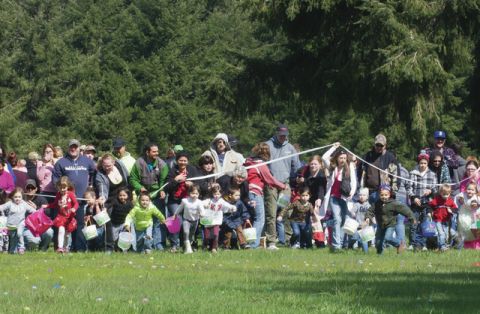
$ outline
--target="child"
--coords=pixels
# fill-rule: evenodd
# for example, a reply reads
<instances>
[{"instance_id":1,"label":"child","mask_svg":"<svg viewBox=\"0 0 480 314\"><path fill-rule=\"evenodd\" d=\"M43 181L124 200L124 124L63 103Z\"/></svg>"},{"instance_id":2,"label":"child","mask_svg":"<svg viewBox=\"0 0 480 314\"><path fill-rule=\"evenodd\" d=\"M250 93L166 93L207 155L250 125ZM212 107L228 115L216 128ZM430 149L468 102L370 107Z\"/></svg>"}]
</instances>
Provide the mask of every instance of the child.
<instances>
[{"instance_id":1,"label":"child","mask_svg":"<svg viewBox=\"0 0 480 314\"><path fill-rule=\"evenodd\" d=\"M26 213L31 213L35 212L35 209L26 203L23 199L23 190L20 188L15 188L10 195L10 197L12 200L0 206L0 212L7 216L7 224L9 243L8 252L13 255L16 251L20 254L24 254L25 250L23 232L25 228L25 219Z\"/></svg>"},{"instance_id":2,"label":"child","mask_svg":"<svg viewBox=\"0 0 480 314\"><path fill-rule=\"evenodd\" d=\"M235 205L237 209L234 213L228 213L224 216L222 228L224 238L223 243L223 247L226 249L232 249L231 242L234 230L236 231L238 243L242 249L246 249L250 248L243 234L243 225L247 224L251 225L250 220L250 216L249 212L244 203L240 199L241 192L239 187L235 187L231 186L228 192L224 197L225 201L226 201L230 204Z\"/></svg>"},{"instance_id":3,"label":"child","mask_svg":"<svg viewBox=\"0 0 480 314\"><path fill-rule=\"evenodd\" d=\"M47 208L56 209L57 215L53 221L53 225L58 228L57 253L63 254L66 250L64 244L65 239L69 237L70 233L76 230L77 226L77 222L75 218L75 214L79 205L76 199L72 184L68 177L64 176L61 177L56 186L58 191L53 202L45 206Z\"/></svg>"},{"instance_id":4,"label":"child","mask_svg":"<svg viewBox=\"0 0 480 314\"><path fill-rule=\"evenodd\" d=\"M428 202L433 199L433 196L436 191L437 175L428 168L429 156L425 151L421 151L421 153L417 156L418 164L416 168L410 172L410 180L405 183L406 184L407 194L411 201L411 205L415 218L419 225L412 225L410 229L410 242L412 248L419 249L426 252L426 239L423 235L421 229L421 223L426 217L426 209L428 206Z\"/></svg>"},{"instance_id":5,"label":"child","mask_svg":"<svg viewBox=\"0 0 480 314\"><path fill-rule=\"evenodd\" d=\"M93 216L100 212L100 208L98 203L96 200L96 193L92 190L88 190L84 193L84 197L86 202L82 209L80 209L84 211L85 215L84 219L85 225L95 223ZM90 251L94 251L98 249L102 246L101 242L99 243L98 237L88 241L88 248ZM100 235L99 229L97 229L97 235Z\"/></svg>"},{"instance_id":6,"label":"child","mask_svg":"<svg viewBox=\"0 0 480 314\"><path fill-rule=\"evenodd\" d=\"M433 220L435 222L437 233L437 238L438 248L443 252L448 249L446 243L447 238L449 234L449 226L453 212L452 210L458 209L451 195L451 188L449 184L444 184L440 187L439 194L435 196L433 200L429 202L429 206L434 214L428 213L429 218L433 216Z\"/></svg>"},{"instance_id":7,"label":"child","mask_svg":"<svg viewBox=\"0 0 480 314\"><path fill-rule=\"evenodd\" d=\"M358 199L353 205L351 212L352 216L355 220L361 224L365 221L365 216L368 210L371 206L368 201L369 197L369 188L361 188L358 194ZM357 241L359 245L361 245L364 252L367 253L368 251L368 243L363 243L359 234L358 231L352 236L349 236L349 247L353 247L354 242Z\"/></svg>"},{"instance_id":8,"label":"child","mask_svg":"<svg viewBox=\"0 0 480 314\"><path fill-rule=\"evenodd\" d=\"M133 208L126 217L124 224L125 230L130 231L130 226L132 222L134 223L136 236L137 248L137 252L141 253L150 254L152 249L152 239L153 217L157 217L161 223L165 223L165 217L152 203L148 193L141 193L137 202Z\"/></svg>"},{"instance_id":9,"label":"child","mask_svg":"<svg viewBox=\"0 0 480 314\"><path fill-rule=\"evenodd\" d=\"M393 236L397 220L396 215L401 214L409 218L412 223L415 223L415 218L411 210L405 205L391 198L391 187L387 184L381 184L379 190L379 198L369 209L365 216L365 221L368 225L374 217L376 218L377 228L375 237L377 253L382 255L384 247L384 242L397 248L397 253L401 253L405 249L405 244Z\"/></svg>"},{"instance_id":10,"label":"child","mask_svg":"<svg viewBox=\"0 0 480 314\"><path fill-rule=\"evenodd\" d=\"M199 200L200 190L199 186L194 184L195 185L190 186L188 190L189 197L181 199L181 203L175 212L175 216L182 214L182 222L184 238L184 253L189 254L193 253L191 245L192 241L193 242L200 217L204 212L204 206L203 201Z\"/></svg>"},{"instance_id":11,"label":"child","mask_svg":"<svg viewBox=\"0 0 480 314\"><path fill-rule=\"evenodd\" d=\"M477 248L477 242L480 249L480 240L475 239L475 235L471 231L471 225L476 221L480 219L480 212L479 208L480 202L480 197L478 196L477 183L469 183L466 187L466 191L456 195L455 199L458 209L459 207L458 224L458 231L460 238L463 242L465 248Z\"/></svg>"},{"instance_id":12,"label":"child","mask_svg":"<svg viewBox=\"0 0 480 314\"><path fill-rule=\"evenodd\" d=\"M8 253L8 244L9 243L8 238L8 229L6 226L8 218L4 214L4 213L0 211L0 215L4 220L4 227L0 228L0 252ZM5 191L2 189L0 189L0 205L1 205L5 204L7 200L7 196Z\"/></svg>"},{"instance_id":13,"label":"child","mask_svg":"<svg viewBox=\"0 0 480 314\"><path fill-rule=\"evenodd\" d=\"M290 204L278 215L277 220L282 221L284 216L287 212L291 211L289 218L292 229L295 242L292 248L297 249L301 247L311 247L311 217L315 219L314 209L313 205L309 202L310 198L310 193L308 187L303 187L299 189L300 199Z\"/></svg>"},{"instance_id":14,"label":"child","mask_svg":"<svg viewBox=\"0 0 480 314\"><path fill-rule=\"evenodd\" d=\"M205 203L205 207L216 213L220 215L219 219L220 223L218 224L205 226L204 235L205 239L204 242L207 248L213 253L217 253L219 234L220 226L223 220L223 213L229 212L233 212L237 210L237 206L227 203L221 196L221 189L219 184L213 184L210 190L212 198Z\"/></svg>"},{"instance_id":15,"label":"child","mask_svg":"<svg viewBox=\"0 0 480 314\"><path fill-rule=\"evenodd\" d=\"M132 209L133 207L132 197L131 193L129 189L124 187L118 190L117 197L113 202L112 205L111 221L112 225L112 236L115 243L118 241L119 234L123 228L123 224L125 221L126 217Z\"/></svg>"}]
</instances>

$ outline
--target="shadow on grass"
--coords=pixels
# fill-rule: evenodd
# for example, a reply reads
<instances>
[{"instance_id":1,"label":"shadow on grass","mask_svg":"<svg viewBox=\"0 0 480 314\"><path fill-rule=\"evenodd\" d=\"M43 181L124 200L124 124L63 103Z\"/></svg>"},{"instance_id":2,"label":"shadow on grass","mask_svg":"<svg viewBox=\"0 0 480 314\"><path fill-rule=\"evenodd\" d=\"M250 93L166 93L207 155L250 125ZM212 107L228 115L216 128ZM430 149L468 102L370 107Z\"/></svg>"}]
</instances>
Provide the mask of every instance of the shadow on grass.
<instances>
[{"instance_id":1,"label":"shadow on grass","mask_svg":"<svg viewBox=\"0 0 480 314\"><path fill-rule=\"evenodd\" d=\"M333 305L338 302L354 310L363 310L378 312L426 312L424 311L475 313L480 312L480 273L464 273L460 272L446 273L420 273L396 272L392 273L358 272L325 273L311 274L306 278L304 272L289 271L275 274L281 278L264 281L263 284L268 285L273 292L296 294L311 298L318 298L319 303L329 303Z\"/></svg>"}]
</instances>

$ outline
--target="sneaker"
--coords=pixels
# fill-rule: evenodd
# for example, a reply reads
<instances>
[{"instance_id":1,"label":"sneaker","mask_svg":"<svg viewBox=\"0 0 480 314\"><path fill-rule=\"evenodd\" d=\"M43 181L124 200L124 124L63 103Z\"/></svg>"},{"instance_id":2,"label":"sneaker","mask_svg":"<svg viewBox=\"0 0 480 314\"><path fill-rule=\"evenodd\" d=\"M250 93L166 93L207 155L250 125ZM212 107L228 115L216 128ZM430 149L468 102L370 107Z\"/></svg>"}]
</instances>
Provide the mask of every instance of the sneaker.
<instances>
[{"instance_id":1,"label":"sneaker","mask_svg":"<svg viewBox=\"0 0 480 314\"><path fill-rule=\"evenodd\" d=\"M445 246L446 247L443 247L439 250L442 252L447 252L445 251L449 250L449 248Z\"/></svg>"},{"instance_id":2,"label":"sneaker","mask_svg":"<svg viewBox=\"0 0 480 314\"><path fill-rule=\"evenodd\" d=\"M411 251L415 250L414 249L413 245L409 245L407 249L407 250Z\"/></svg>"},{"instance_id":3,"label":"sneaker","mask_svg":"<svg viewBox=\"0 0 480 314\"><path fill-rule=\"evenodd\" d=\"M18 251L19 256L20 255L24 255L25 253L25 249L23 248L19 248Z\"/></svg>"},{"instance_id":4,"label":"sneaker","mask_svg":"<svg viewBox=\"0 0 480 314\"><path fill-rule=\"evenodd\" d=\"M176 253L177 252L177 248L176 247L172 247L170 250L171 253Z\"/></svg>"},{"instance_id":5,"label":"sneaker","mask_svg":"<svg viewBox=\"0 0 480 314\"><path fill-rule=\"evenodd\" d=\"M270 244L272 245L269 245L267 249L271 251L276 251L280 249L274 244Z\"/></svg>"},{"instance_id":6,"label":"sneaker","mask_svg":"<svg viewBox=\"0 0 480 314\"><path fill-rule=\"evenodd\" d=\"M297 243L293 245L292 248L293 249L299 249L300 248L300 244Z\"/></svg>"},{"instance_id":7,"label":"sneaker","mask_svg":"<svg viewBox=\"0 0 480 314\"><path fill-rule=\"evenodd\" d=\"M252 247L248 244L246 244L242 246L242 249L247 250L251 248Z\"/></svg>"},{"instance_id":8,"label":"sneaker","mask_svg":"<svg viewBox=\"0 0 480 314\"><path fill-rule=\"evenodd\" d=\"M429 250L426 248L428 247L423 246L425 247L422 247L421 251L425 251L424 252Z\"/></svg>"},{"instance_id":9,"label":"sneaker","mask_svg":"<svg viewBox=\"0 0 480 314\"><path fill-rule=\"evenodd\" d=\"M152 250L148 249L146 249L145 252L145 254L151 254L152 252Z\"/></svg>"},{"instance_id":10,"label":"sneaker","mask_svg":"<svg viewBox=\"0 0 480 314\"><path fill-rule=\"evenodd\" d=\"M213 254L217 254L217 249L212 249L211 252Z\"/></svg>"},{"instance_id":11,"label":"sneaker","mask_svg":"<svg viewBox=\"0 0 480 314\"><path fill-rule=\"evenodd\" d=\"M397 248L397 254L401 254L405 249L405 245L404 242L401 242Z\"/></svg>"},{"instance_id":12,"label":"sneaker","mask_svg":"<svg viewBox=\"0 0 480 314\"><path fill-rule=\"evenodd\" d=\"M56 251L57 253L62 254L65 252L63 248L58 248Z\"/></svg>"}]
</instances>

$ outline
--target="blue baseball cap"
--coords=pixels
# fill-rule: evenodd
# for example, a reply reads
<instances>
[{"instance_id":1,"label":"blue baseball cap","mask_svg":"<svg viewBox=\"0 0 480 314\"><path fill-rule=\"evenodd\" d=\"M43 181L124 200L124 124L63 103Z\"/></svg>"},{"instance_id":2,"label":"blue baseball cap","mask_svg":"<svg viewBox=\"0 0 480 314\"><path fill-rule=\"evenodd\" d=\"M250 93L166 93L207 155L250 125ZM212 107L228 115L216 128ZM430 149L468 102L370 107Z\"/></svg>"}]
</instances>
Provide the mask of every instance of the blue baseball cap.
<instances>
[{"instance_id":1,"label":"blue baseball cap","mask_svg":"<svg viewBox=\"0 0 480 314\"><path fill-rule=\"evenodd\" d=\"M437 139L446 139L447 135L446 137L446 132L441 130L438 130L434 132L434 138Z\"/></svg>"}]
</instances>

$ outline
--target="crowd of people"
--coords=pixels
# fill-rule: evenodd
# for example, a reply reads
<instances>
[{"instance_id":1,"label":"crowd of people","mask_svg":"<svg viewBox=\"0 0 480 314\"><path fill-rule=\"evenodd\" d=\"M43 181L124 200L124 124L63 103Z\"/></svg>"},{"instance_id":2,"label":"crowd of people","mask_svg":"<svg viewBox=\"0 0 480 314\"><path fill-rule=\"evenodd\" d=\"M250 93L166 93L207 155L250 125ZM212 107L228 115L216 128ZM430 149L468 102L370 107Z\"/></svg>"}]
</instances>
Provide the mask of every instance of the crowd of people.
<instances>
[{"instance_id":1,"label":"crowd of people","mask_svg":"<svg viewBox=\"0 0 480 314\"><path fill-rule=\"evenodd\" d=\"M281 123L271 138L254 146L247 158L235 150L236 138L219 132L196 164L180 144L169 148L164 159L160 158L158 144L147 144L138 160L126 151L126 142L121 138L114 138L111 152L98 156L94 145L83 145L76 139L69 140L67 152L47 143L40 154L30 152L27 159L21 159L13 152L7 153L0 145L0 251L19 254L38 249L47 251L52 245L57 252L117 251L120 232L130 232L134 238L132 250L148 254L155 250L190 253L200 249L216 252L220 249L246 249L263 248L274 251L280 246L296 249L329 247L332 253L357 248L366 252L372 245L380 255L386 248L393 247L399 252L407 248L417 251L435 250L444 251L450 248L480 249L480 202L478 188L480 183L479 162L475 157L461 158L457 147L446 147L446 133L440 130L434 132L435 146L420 150L414 170L408 171L399 163L394 153L387 149L387 137L380 133L374 138L371 150L360 158L338 143L331 144L323 155L312 155L306 163L300 159L297 149L288 140L289 128ZM39 234L29 227L28 216L41 210L53 223ZM167 219L177 221L182 227L174 231L166 226ZM95 237L86 237L86 227L97 226ZM376 232L374 239L363 237L368 227ZM101 225L95 217L108 214L107 222Z\"/></svg>"}]
</instances>

